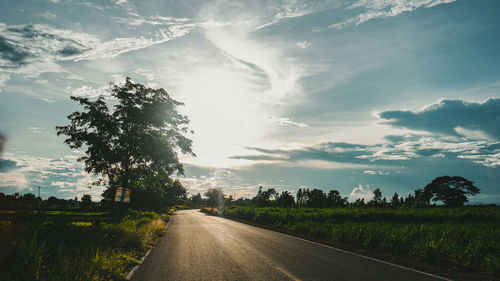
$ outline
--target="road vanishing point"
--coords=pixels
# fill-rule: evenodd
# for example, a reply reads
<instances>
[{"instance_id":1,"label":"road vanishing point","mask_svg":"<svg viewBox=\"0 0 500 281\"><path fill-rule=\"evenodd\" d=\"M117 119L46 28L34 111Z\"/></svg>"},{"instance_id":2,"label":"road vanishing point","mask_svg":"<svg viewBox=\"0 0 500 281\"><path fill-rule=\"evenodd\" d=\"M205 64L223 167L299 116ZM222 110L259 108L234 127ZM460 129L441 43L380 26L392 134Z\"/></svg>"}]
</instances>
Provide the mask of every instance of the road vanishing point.
<instances>
[{"instance_id":1,"label":"road vanishing point","mask_svg":"<svg viewBox=\"0 0 500 281\"><path fill-rule=\"evenodd\" d=\"M171 218L166 233L132 276L132 280L150 281L173 280L177 281L188 280L329 280L447 280L439 277L352 253L291 236L218 217L207 215L195 210L177 211Z\"/></svg>"}]
</instances>

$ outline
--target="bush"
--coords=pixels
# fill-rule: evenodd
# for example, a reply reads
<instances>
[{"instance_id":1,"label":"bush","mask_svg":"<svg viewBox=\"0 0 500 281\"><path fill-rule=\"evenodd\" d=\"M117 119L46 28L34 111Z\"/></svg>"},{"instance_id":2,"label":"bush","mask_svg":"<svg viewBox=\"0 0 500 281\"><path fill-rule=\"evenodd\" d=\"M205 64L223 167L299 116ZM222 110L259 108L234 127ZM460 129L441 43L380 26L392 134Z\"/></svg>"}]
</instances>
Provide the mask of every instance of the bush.
<instances>
[{"instance_id":1,"label":"bush","mask_svg":"<svg viewBox=\"0 0 500 281\"><path fill-rule=\"evenodd\" d=\"M161 216L153 212L143 212L131 211L118 223L109 223L91 224L74 221L55 222L40 220L27 221L24 227L22 221L2 224L0 232L0 241L6 242L8 246L3 245L0 255L0 280L125 280L124 271L132 265L136 264L147 249L152 247L165 230L165 223L162 218L168 219L168 216ZM16 239L11 239L11 234L16 231ZM21 233L15 229L24 229Z\"/></svg>"}]
</instances>

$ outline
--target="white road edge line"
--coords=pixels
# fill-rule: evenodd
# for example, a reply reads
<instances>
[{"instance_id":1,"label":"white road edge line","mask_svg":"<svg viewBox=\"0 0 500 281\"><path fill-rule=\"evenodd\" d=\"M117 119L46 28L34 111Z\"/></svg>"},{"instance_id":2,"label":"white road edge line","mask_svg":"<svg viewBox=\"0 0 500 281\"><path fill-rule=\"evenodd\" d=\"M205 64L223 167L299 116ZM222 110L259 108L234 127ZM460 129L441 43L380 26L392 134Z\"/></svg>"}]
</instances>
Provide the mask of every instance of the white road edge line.
<instances>
[{"instance_id":1,"label":"white road edge line","mask_svg":"<svg viewBox=\"0 0 500 281\"><path fill-rule=\"evenodd\" d=\"M153 248L150 248L146 253L141 259L139 264L135 266L126 274L126 277L129 281L133 276L134 274L139 268L142 264L143 262L150 253L151 252ZM166 226L165 225L165 230L167 229L171 221L170 217L169 220ZM161 238L158 238L157 243L158 241Z\"/></svg>"},{"instance_id":2,"label":"white road edge line","mask_svg":"<svg viewBox=\"0 0 500 281\"><path fill-rule=\"evenodd\" d=\"M234 222L239 223L246 225L255 227L256 228L270 231L281 235L286 236L300 240L317 245L332 249L346 253L365 258L371 260L386 264L400 268L423 274L429 276L444 280L451 281L453 280L451 279L445 278L440 276L425 272L415 269L399 265L389 262L381 260L371 257L363 255L353 252L334 247L305 239L291 235L272 230L271 229L263 228L253 225L247 224L237 221L232 220L228 218L220 217L221 218L230 220Z\"/></svg>"}]
</instances>

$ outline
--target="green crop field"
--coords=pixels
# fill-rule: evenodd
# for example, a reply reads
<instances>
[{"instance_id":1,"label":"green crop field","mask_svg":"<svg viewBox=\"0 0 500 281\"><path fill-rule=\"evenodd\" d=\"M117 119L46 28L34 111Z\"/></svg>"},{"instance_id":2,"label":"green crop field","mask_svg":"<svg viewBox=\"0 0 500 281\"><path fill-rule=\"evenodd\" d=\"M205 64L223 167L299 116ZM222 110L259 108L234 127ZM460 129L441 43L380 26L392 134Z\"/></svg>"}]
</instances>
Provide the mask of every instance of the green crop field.
<instances>
[{"instance_id":1,"label":"green crop field","mask_svg":"<svg viewBox=\"0 0 500 281\"><path fill-rule=\"evenodd\" d=\"M281 208L233 207L224 209L223 213L225 217L243 220L263 225L273 226L295 233L301 234L387 253L401 257L410 257L421 262L432 264L440 263L457 267L467 270L479 271L490 276L498 276L500 272L500 209L493 207L434 208L416 209L360 208L317 209L299 208Z\"/></svg>"},{"instance_id":2,"label":"green crop field","mask_svg":"<svg viewBox=\"0 0 500 281\"><path fill-rule=\"evenodd\" d=\"M138 262L147 249L152 247L159 236L163 233L168 215L162 215L152 212L129 211L127 215L118 219L106 212L90 212L74 210L68 211L54 211L27 211L23 212L1 211L0 217L0 280L125 280L124 272Z\"/></svg>"}]
</instances>

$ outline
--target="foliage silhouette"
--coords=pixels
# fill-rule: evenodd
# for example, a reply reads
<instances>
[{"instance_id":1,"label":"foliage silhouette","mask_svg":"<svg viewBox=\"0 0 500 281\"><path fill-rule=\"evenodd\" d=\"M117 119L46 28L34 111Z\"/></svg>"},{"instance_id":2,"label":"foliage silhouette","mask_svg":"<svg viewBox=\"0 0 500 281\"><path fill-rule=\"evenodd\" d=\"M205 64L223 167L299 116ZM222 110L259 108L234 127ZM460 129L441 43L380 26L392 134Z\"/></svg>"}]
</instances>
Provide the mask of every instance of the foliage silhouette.
<instances>
[{"instance_id":1,"label":"foliage silhouette","mask_svg":"<svg viewBox=\"0 0 500 281\"><path fill-rule=\"evenodd\" d=\"M91 195L86 194L81 197L81 207L84 208L88 208L90 207L92 202L91 197Z\"/></svg>"},{"instance_id":2,"label":"foliage silhouette","mask_svg":"<svg viewBox=\"0 0 500 281\"><path fill-rule=\"evenodd\" d=\"M347 197L341 197L340 192L337 190L330 190L330 191L327 196L326 201L326 207L342 207L347 205L348 204Z\"/></svg>"},{"instance_id":3,"label":"foliage silhouette","mask_svg":"<svg viewBox=\"0 0 500 281\"><path fill-rule=\"evenodd\" d=\"M456 176L451 177L449 176L436 177L430 184L426 185L422 193L422 198L423 196L428 203L429 200L436 201L442 201L445 206L450 207L455 207L462 206L466 202L468 202L467 195L472 196L477 194L481 191L472 182L462 177Z\"/></svg>"},{"instance_id":4,"label":"foliage silhouette","mask_svg":"<svg viewBox=\"0 0 500 281\"><path fill-rule=\"evenodd\" d=\"M288 191L281 191L283 192L276 197L276 202L279 207L293 207L295 203L295 200L292 194Z\"/></svg>"},{"instance_id":5,"label":"foliage silhouette","mask_svg":"<svg viewBox=\"0 0 500 281\"><path fill-rule=\"evenodd\" d=\"M169 178L174 174L183 175L183 167L178 158L178 150L184 154L195 155L192 151L192 141L185 136L188 132L186 125L190 122L187 117L178 113L177 107L184 104L171 98L165 90L148 88L138 83L134 83L127 77L124 86L114 85L111 91L111 96L114 100L101 96L94 100L79 96L72 96L71 99L80 103L84 107L83 111L76 111L69 115L70 124L65 126L56 126L57 134L67 136L64 142L72 149L86 147L85 156L79 158L85 165L85 172L101 175L101 180L107 182L109 186L103 195L104 199L112 202L116 187L120 186L134 189L132 193L137 190L149 190L162 198L177 183Z\"/></svg>"},{"instance_id":6,"label":"foliage silhouette","mask_svg":"<svg viewBox=\"0 0 500 281\"><path fill-rule=\"evenodd\" d=\"M207 205L212 208L221 207L222 207L224 198L224 194L221 188L209 188L204 194L207 198Z\"/></svg>"},{"instance_id":7,"label":"foliage silhouette","mask_svg":"<svg viewBox=\"0 0 500 281\"><path fill-rule=\"evenodd\" d=\"M256 196L252 199L252 203L257 206L263 207L272 205L272 201L277 195L277 191L273 188L268 188L268 189L264 191L262 186L259 186L259 189Z\"/></svg>"}]
</instances>

